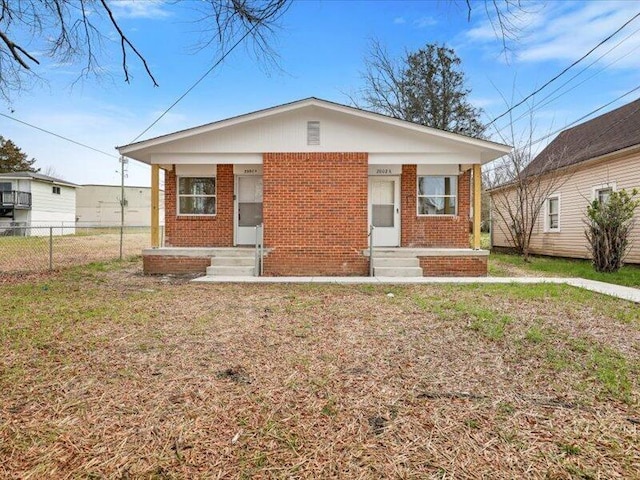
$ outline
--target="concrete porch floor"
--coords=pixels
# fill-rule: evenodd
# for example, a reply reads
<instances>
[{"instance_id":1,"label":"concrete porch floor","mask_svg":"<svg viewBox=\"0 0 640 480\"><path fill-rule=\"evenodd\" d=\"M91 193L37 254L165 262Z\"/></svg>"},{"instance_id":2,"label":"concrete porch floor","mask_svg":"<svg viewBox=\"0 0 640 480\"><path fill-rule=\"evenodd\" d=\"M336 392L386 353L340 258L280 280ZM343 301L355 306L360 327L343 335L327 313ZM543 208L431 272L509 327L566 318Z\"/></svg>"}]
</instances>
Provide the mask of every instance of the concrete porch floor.
<instances>
[{"instance_id":1,"label":"concrete porch floor","mask_svg":"<svg viewBox=\"0 0 640 480\"><path fill-rule=\"evenodd\" d=\"M208 283L269 283L276 284L280 283L287 284L303 283L334 284L524 284L564 284L634 302L640 304L640 289L580 278L528 277L312 277L258 277L250 276L246 277L228 276L204 276L192 280L193 282Z\"/></svg>"}]
</instances>

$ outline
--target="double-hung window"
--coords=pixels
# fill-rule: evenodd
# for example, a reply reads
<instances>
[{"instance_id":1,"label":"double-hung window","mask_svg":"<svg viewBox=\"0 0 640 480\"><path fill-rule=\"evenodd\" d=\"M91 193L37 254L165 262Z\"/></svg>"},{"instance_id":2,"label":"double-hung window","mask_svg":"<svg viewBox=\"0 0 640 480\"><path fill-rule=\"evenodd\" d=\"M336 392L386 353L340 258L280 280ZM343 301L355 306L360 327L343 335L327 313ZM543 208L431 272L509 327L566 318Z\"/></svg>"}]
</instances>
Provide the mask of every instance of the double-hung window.
<instances>
[{"instance_id":1,"label":"double-hung window","mask_svg":"<svg viewBox=\"0 0 640 480\"><path fill-rule=\"evenodd\" d=\"M178 215L216 215L216 177L194 177L182 176L178 178Z\"/></svg>"},{"instance_id":2,"label":"double-hung window","mask_svg":"<svg viewBox=\"0 0 640 480\"><path fill-rule=\"evenodd\" d=\"M417 206L418 210L418 215L457 215L457 176L418 176Z\"/></svg>"},{"instance_id":3,"label":"double-hung window","mask_svg":"<svg viewBox=\"0 0 640 480\"><path fill-rule=\"evenodd\" d=\"M546 231L553 232L560 231L560 199L559 195L550 196L547 200L546 217Z\"/></svg>"}]
</instances>

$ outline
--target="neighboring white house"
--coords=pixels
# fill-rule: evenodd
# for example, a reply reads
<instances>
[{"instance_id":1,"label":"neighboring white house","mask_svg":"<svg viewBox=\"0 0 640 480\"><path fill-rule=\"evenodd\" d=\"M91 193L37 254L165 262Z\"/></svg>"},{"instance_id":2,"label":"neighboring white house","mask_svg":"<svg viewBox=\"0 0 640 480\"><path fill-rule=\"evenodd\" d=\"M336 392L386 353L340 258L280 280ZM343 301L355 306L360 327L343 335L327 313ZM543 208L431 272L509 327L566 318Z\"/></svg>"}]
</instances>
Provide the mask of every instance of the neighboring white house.
<instances>
[{"instance_id":1,"label":"neighboring white house","mask_svg":"<svg viewBox=\"0 0 640 480\"><path fill-rule=\"evenodd\" d=\"M0 234L12 234L39 236L49 235L49 230L42 227L66 227L56 229L55 234L75 234L76 206L76 190L78 186L66 181L38 173L25 171L0 174ZM13 230L9 227L25 227Z\"/></svg>"},{"instance_id":2,"label":"neighboring white house","mask_svg":"<svg viewBox=\"0 0 640 480\"><path fill-rule=\"evenodd\" d=\"M122 191L120 186L87 184L81 186L76 195L76 216L77 226L110 226L121 225L121 203ZM151 220L151 187L127 186L124 189L124 226L150 226ZM164 192L160 190L160 224L164 225Z\"/></svg>"}]
</instances>

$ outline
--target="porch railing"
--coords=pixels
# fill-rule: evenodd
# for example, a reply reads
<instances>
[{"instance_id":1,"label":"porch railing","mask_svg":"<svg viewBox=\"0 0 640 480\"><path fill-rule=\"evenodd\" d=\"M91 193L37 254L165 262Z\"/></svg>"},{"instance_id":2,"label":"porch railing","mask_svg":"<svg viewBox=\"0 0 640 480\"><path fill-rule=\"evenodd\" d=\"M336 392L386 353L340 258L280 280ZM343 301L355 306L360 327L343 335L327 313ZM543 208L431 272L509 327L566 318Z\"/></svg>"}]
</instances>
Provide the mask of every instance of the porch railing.
<instances>
[{"instance_id":1,"label":"porch railing","mask_svg":"<svg viewBox=\"0 0 640 480\"><path fill-rule=\"evenodd\" d=\"M0 191L0 206L5 207L31 207L32 203L31 197L31 193L21 191L11 190L9 191Z\"/></svg>"},{"instance_id":2,"label":"porch railing","mask_svg":"<svg viewBox=\"0 0 640 480\"><path fill-rule=\"evenodd\" d=\"M373 263L374 255L374 233L375 227L371 224L369 231L369 276L373 277L374 275L374 261Z\"/></svg>"},{"instance_id":3,"label":"porch railing","mask_svg":"<svg viewBox=\"0 0 640 480\"><path fill-rule=\"evenodd\" d=\"M264 271L263 261L264 259L264 243L263 224L260 224L255 227L255 253L254 272L254 276L262 276Z\"/></svg>"}]
</instances>

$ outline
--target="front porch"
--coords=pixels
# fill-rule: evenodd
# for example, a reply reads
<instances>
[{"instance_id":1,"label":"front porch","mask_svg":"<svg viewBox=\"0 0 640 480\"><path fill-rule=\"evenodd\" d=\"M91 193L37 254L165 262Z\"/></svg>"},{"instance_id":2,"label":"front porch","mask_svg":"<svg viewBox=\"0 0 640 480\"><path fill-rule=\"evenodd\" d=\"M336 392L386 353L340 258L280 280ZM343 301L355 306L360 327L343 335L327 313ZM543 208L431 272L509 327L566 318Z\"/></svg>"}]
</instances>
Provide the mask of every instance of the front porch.
<instances>
[{"instance_id":1,"label":"front porch","mask_svg":"<svg viewBox=\"0 0 640 480\"><path fill-rule=\"evenodd\" d=\"M469 248L398 248L380 247L373 249L373 259L369 249L362 250L360 255L370 263L369 276L389 278L446 276L467 277L487 276L487 263L489 252L485 250L476 250ZM192 247L163 247L143 249L143 261L145 274L205 274L209 277L247 277L260 276L260 262L272 251L266 247L261 254L260 249L236 247L215 247L210 248ZM363 278L361 275L352 278Z\"/></svg>"}]
</instances>

